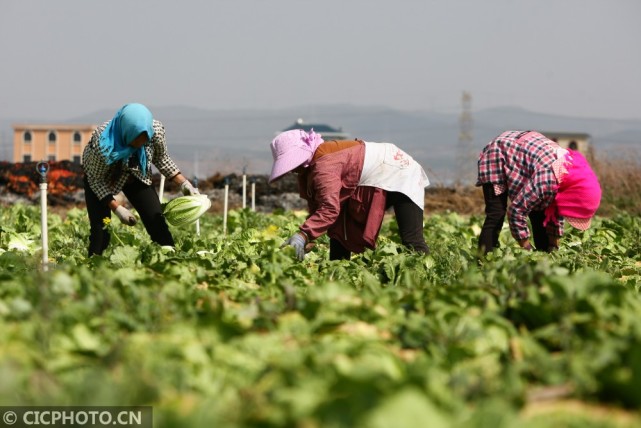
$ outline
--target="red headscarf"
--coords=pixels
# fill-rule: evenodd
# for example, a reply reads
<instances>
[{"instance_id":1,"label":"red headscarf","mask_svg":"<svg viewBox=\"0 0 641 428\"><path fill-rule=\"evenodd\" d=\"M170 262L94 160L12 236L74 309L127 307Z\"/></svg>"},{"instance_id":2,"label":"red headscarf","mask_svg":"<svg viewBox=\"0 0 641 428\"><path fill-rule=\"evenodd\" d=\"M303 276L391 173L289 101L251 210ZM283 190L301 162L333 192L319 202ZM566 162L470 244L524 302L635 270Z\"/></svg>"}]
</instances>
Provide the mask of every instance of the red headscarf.
<instances>
[{"instance_id":1,"label":"red headscarf","mask_svg":"<svg viewBox=\"0 0 641 428\"><path fill-rule=\"evenodd\" d=\"M598 179L585 158L577 151L569 150L565 165L568 172L561 179L554 202L545 210L546 217L544 225L551 220L558 224L557 215L564 216L572 226L584 231L590 226L591 220L600 205L602 193Z\"/></svg>"}]
</instances>

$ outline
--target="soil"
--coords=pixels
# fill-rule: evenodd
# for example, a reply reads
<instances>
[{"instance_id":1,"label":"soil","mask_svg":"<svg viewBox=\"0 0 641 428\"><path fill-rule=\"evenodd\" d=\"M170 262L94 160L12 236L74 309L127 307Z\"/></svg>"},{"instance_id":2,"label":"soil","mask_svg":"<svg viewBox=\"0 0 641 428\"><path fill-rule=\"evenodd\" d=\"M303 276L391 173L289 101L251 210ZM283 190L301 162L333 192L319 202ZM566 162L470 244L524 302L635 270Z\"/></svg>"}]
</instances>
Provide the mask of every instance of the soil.
<instances>
[{"instance_id":1,"label":"soil","mask_svg":"<svg viewBox=\"0 0 641 428\"><path fill-rule=\"evenodd\" d=\"M273 183L268 184L268 177L264 175L245 176L246 187L245 206L251 207L252 189L255 196L255 209L262 212L271 212L278 209L287 210L306 210L306 203L298 195L298 184L295 176L287 175ZM63 214L69 209L75 207L84 208L84 193L81 166L68 162L51 162L47 177L47 205L52 212ZM40 204L39 176L34 163L14 164L3 162L0 166L0 205L9 205L21 202L29 204ZM426 213L446 212L456 212L462 214L481 214L483 209L483 198L481 189L473 186L455 186L449 187L433 185L426 188L425 207ZM218 174L195 182L202 194L207 193L212 201L211 212L222 212L224 208L225 186L228 194L228 209L238 209L243 207L242 185L244 177L234 174L225 176ZM179 195L177 186L170 182L165 182L164 199L168 200ZM161 177L156 173L151 180L158 189Z\"/></svg>"},{"instance_id":2,"label":"soil","mask_svg":"<svg viewBox=\"0 0 641 428\"><path fill-rule=\"evenodd\" d=\"M460 214L466 214L470 215L483 214L484 210L484 201L481 187L468 186L464 187L435 187L426 189L425 208L426 213L439 212L456 212Z\"/></svg>"}]
</instances>

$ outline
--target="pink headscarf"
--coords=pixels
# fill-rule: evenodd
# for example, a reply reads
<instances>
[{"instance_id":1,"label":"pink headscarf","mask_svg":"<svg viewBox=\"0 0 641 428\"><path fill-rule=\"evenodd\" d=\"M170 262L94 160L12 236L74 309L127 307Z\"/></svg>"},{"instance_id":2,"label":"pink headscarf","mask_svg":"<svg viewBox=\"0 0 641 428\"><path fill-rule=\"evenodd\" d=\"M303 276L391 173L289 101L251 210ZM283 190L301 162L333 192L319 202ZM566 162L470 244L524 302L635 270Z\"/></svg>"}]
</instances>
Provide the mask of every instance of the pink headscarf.
<instances>
[{"instance_id":1,"label":"pink headscarf","mask_svg":"<svg viewBox=\"0 0 641 428\"><path fill-rule=\"evenodd\" d=\"M551 221L558 225L557 215L565 217L570 225L584 231L589 227L592 219L600 204L602 193L598 179L585 158L577 151L570 150L566 157L566 166L568 173L561 178L554 201L545 211L546 217L544 225Z\"/></svg>"},{"instance_id":2,"label":"pink headscarf","mask_svg":"<svg viewBox=\"0 0 641 428\"><path fill-rule=\"evenodd\" d=\"M324 142L320 134L315 133L312 128L309 133L302 130L297 129L283 132L278 135L271 143L271 148L274 162L272 168L269 180L271 182L301 165L307 166L311 160L318 146Z\"/></svg>"}]
</instances>

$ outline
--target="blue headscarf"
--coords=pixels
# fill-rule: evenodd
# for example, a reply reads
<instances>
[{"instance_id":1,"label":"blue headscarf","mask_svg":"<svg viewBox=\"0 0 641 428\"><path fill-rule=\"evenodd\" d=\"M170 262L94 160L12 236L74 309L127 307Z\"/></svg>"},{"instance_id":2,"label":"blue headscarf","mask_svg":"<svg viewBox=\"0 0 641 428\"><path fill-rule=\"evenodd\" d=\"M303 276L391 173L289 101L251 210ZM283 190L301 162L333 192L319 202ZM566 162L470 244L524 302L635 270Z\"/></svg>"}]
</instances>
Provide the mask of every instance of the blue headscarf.
<instances>
[{"instance_id":1,"label":"blue headscarf","mask_svg":"<svg viewBox=\"0 0 641 428\"><path fill-rule=\"evenodd\" d=\"M153 118L152 114L147 107L141 104L133 103L124 106L119 110L100 135L99 149L109 165L121 160L126 160L133 154L137 155L143 175L147 174L147 158L144 146L137 149L129 145L130 143L142 133L146 132L149 140L151 140L154 134L153 125Z\"/></svg>"}]
</instances>

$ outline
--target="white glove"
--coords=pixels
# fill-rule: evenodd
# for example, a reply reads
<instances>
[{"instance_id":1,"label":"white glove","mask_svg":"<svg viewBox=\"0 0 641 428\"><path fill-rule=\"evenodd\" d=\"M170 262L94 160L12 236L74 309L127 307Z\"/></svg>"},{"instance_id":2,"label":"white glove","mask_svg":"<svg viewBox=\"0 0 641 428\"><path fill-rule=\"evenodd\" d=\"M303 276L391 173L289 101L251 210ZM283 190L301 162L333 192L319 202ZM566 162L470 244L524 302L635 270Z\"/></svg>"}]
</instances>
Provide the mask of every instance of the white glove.
<instances>
[{"instance_id":1,"label":"white glove","mask_svg":"<svg viewBox=\"0 0 641 428\"><path fill-rule=\"evenodd\" d=\"M306 238L301 232L297 232L286 241L283 245L283 247L289 245L295 249L295 253L299 261L303 261L305 254L305 250Z\"/></svg>"},{"instance_id":2,"label":"white glove","mask_svg":"<svg viewBox=\"0 0 641 428\"><path fill-rule=\"evenodd\" d=\"M136 218L134 216L128 209L121 205L119 205L114 211L114 212L121 222L127 225L132 226L136 224L137 222Z\"/></svg>"},{"instance_id":3,"label":"white glove","mask_svg":"<svg viewBox=\"0 0 641 428\"><path fill-rule=\"evenodd\" d=\"M181 183L181 190L184 196L185 195L196 195L200 194L197 188L194 187L189 181L190 180L186 180Z\"/></svg>"}]
</instances>

